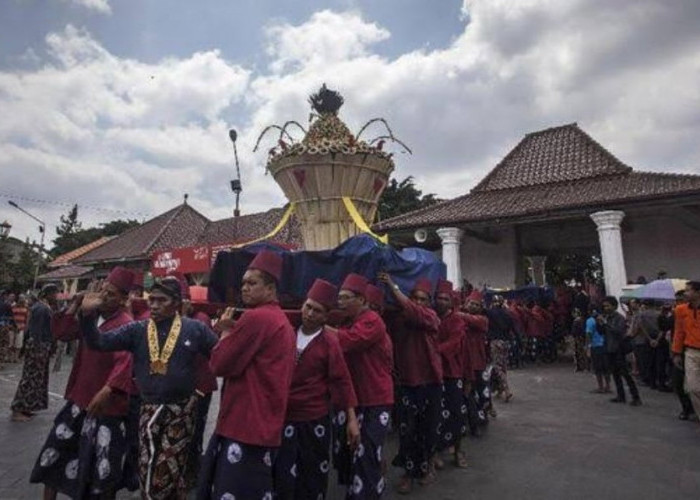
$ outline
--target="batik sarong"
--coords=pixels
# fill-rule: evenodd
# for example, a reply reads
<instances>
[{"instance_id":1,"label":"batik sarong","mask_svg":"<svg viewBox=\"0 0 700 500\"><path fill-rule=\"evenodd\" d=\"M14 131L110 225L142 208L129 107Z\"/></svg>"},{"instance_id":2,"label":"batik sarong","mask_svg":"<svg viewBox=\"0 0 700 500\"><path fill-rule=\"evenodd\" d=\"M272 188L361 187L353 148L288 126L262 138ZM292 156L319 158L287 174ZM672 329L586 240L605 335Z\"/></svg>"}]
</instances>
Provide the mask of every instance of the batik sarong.
<instances>
[{"instance_id":1,"label":"batik sarong","mask_svg":"<svg viewBox=\"0 0 700 500\"><path fill-rule=\"evenodd\" d=\"M14 337L14 331L13 327L8 324L6 325L0 323L0 363L11 362L10 349L12 343L11 341Z\"/></svg>"},{"instance_id":2,"label":"batik sarong","mask_svg":"<svg viewBox=\"0 0 700 500\"><path fill-rule=\"evenodd\" d=\"M187 494L186 474L191 441L194 433L196 402L196 395L180 403L158 404L142 402L139 426L139 480L142 492L150 500L160 500L185 499Z\"/></svg>"},{"instance_id":3,"label":"batik sarong","mask_svg":"<svg viewBox=\"0 0 700 500\"><path fill-rule=\"evenodd\" d=\"M442 390L440 384L429 384L415 387L404 386L400 387L398 406L397 412L399 425L399 450L397 456L393 459L392 465L403 468L408 476L418 478L425 476L429 471L430 460L436 451L439 438L438 428L440 424Z\"/></svg>"},{"instance_id":4,"label":"batik sarong","mask_svg":"<svg viewBox=\"0 0 700 500\"><path fill-rule=\"evenodd\" d=\"M330 417L327 416L321 419L304 422L286 422L283 432L282 443L276 458L273 471L275 498L282 500L298 500L305 499L322 500L326 498L330 465L330 456L331 434Z\"/></svg>"},{"instance_id":5,"label":"batik sarong","mask_svg":"<svg viewBox=\"0 0 700 500\"><path fill-rule=\"evenodd\" d=\"M225 500L250 499L273 500L273 487L272 464L276 460L277 448L249 445L229 439L217 434L213 434L210 440L203 458L198 480L197 495L197 500Z\"/></svg>"},{"instance_id":6,"label":"batik sarong","mask_svg":"<svg viewBox=\"0 0 700 500\"><path fill-rule=\"evenodd\" d=\"M76 405L69 401L56 417L52 428L29 478L31 483L42 483L74 499L86 499L112 495L119 489L122 479L122 466L126 450L126 434L125 419L121 417L90 417Z\"/></svg>"},{"instance_id":7,"label":"batik sarong","mask_svg":"<svg viewBox=\"0 0 700 500\"><path fill-rule=\"evenodd\" d=\"M439 440L438 445L438 450L442 451L457 444L465 433L467 428L467 403L464 392L464 387L462 379L448 378L444 380L443 387L441 411L441 421L438 427Z\"/></svg>"},{"instance_id":8,"label":"batik sarong","mask_svg":"<svg viewBox=\"0 0 700 500\"><path fill-rule=\"evenodd\" d=\"M475 407L476 418L478 425L484 425L488 423L488 412L492 407L490 386L491 380L492 367L490 364L484 371L475 371L475 380L472 385L472 400Z\"/></svg>"},{"instance_id":9,"label":"batik sarong","mask_svg":"<svg viewBox=\"0 0 700 500\"><path fill-rule=\"evenodd\" d=\"M12 411L17 412L34 412L48 408L48 389L49 367L51 344L39 342L33 339L28 339L25 351L24 361L22 373L13 402L11 404Z\"/></svg>"},{"instance_id":10,"label":"batik sarong","mask_svg":"<svg viewBox=\"0 0 700 500\"><path fill-rule=\"evenodd\" d=\"M510 348L510 342L503 340L492 340L490 343L490 351L493 370L493 382L492 386L494 392L499 392L505 395L510 393L507 377L508 364Z\"/></svg>"},{"instance_id":11,"label":"batik sarong","mask_svg":"<svg viewBox=\"0 0 700 500\"><path fill-rule=\"evenodd\" d=\"M346 426L347 417L345 411L340 411L334 415L333 422L334 439L333 450L333 461L338 473L338 483L348 487L346 498L353 500L373 500L381 497L385 489L383 454L384 443L389 431L392 406L357 407L356 411L361 433L361 443L353 454L347 445Z\"/></svg>"}]
</instances>

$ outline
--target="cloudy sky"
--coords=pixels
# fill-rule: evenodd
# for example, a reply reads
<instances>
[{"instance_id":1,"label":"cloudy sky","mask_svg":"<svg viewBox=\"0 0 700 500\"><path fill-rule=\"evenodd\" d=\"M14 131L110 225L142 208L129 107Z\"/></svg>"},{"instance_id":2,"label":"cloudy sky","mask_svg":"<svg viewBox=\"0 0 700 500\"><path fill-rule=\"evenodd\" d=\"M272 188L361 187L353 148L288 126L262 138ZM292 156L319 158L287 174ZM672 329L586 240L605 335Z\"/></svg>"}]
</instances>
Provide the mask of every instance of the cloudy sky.
<instances>
[{"instance_id":1,"label":"cloudy sky","mask_svg":"<svg viewBox=\"0 0 700 500\"><path fill-rule=\"evenodd\" d=\"M324 82L346 96L341 116L354 132L369 118L386 117L396 134L414 150L413 156L396 153L397 176L415 175L421 189L447 198L465 193L528 132L575 121L627 164L641 170L700 173L700 1L691 0L243 0L1 0L0 5L0 219L10 221L14 237L39 238L35 223L6 204L9 198L47 222L49 240L60 217L75 202L85 226L121 217L144 219L176 206L187 192L192 205L211 219L231 216L233 199L227 184L234 174L228 128L237 128L244 189L242 211L247 214L283 204L284 197L272 179L264 174L265 154L251 152L257 136L266 125L294 119L307 123L309 112L306 97Z\"/></svg>"}]
</instances>

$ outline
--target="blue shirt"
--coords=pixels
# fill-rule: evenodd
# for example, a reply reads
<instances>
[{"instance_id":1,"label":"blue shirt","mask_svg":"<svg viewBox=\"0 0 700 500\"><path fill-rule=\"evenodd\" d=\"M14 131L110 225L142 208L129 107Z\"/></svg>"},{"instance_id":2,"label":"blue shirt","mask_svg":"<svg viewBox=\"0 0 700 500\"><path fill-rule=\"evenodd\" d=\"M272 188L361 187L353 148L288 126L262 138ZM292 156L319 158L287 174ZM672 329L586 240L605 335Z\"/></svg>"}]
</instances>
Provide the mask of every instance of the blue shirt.
<instances>
[{"instance_id":1,"label":"blue shirt","mask_svg":"<svg viewBox=\"0 0 700 500\"><path fill-rule=\"evenodd\" d=\"M599 332L595 318L589 317L586 321L586 333L589 338L591 343L591 347L603 347L605 344L605 339L603 335Z\"/></svg>"}]
</instances>

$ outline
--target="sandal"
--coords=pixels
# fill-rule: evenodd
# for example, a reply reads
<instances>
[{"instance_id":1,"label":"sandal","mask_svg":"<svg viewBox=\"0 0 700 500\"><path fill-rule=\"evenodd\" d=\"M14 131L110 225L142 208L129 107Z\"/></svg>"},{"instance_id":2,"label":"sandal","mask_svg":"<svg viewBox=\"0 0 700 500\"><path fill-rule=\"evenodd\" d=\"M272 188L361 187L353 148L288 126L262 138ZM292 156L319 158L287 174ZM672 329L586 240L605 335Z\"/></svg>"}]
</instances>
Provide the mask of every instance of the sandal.
<instances>
[{"instance_id":1,"label":"sandal","mask_svg":"<svg viewBox=\"0 0 700 500\"><path fill-rule=\"evenodd\" d=\"M26 422L31 421L32 417L22 413L12 413L11 417L11 421L16 422Z\"/></svg>"},{"instance_id":2,"label":"sandal","mask_svg":"<svg viewBox=\"0 0 700 500\"><path fill-rule=\"evenodd\" d=\"M445 468L445 464L443 459L436 453L434 457L431 459L433 467L437 470L442 470Z\"/></svg>"},{"instance_id":3,"label":"sandal","mask_svg":"<svg viewBox=\"0 0 700 500\"><path fill-rule=\"evenodd\" d=\"M465 469L469 467L469 465L466 457L463 452L456 452L454 455L454 459L453 463L455 467L462 469Z\"/></svg>"},{"instance_id":4,"label":"sandal","mask_svg":"<svg viewBox=\"0 0 700 500\"><path fill-rule=\"evenodd\" d=\"M509 403L512 399L514 395L512 394L514 393L508 393L505 398L505 403Z\"/></svg>"},{"instance_id":5,"label":"sandal","mask_svg":"<svg viewBox=\"0 0 700 500\"><path fill-rule=\"evenodd\" d=\"M422 477L418 480L419 485L423 486L427 486L435 482L437 478L437 476L435 472L431 467L427 473Z\"/></svg>"},{"instance_id":6,"label":"sandal","mask_svg":"<svg viewBox=\"0 0 700 500\"><path fill-rule=\"evenodd\" d=\"M412 478L406 475L405 475L400 478L396 488L398 494L406 495L410 493L412 489Z\"/></svg>"}]
</instances>

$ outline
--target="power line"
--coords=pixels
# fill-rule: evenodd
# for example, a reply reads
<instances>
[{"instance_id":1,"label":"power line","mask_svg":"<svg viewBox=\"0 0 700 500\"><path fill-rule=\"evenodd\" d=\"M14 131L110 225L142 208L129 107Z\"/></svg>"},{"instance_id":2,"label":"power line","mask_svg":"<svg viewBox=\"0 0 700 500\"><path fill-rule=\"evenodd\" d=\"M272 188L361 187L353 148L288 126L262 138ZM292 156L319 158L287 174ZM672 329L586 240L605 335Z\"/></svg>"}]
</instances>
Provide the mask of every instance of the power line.
<instances>
[{"instance_id":1,"label":"power line","mask_svg":"<svg viewBox=\"0 0 700 500\"><path fill-rule=\"evenodd\" d=\"M84 205L79 203L62 202L58 201L43 200L39 199L0 193L0 197L31 203L60 206L72 208L73 206L77 204L80 210L89 210L98 212L117 213L115 214L131 215L145 217L151 216L151 214L146 212L133 211L107 208L88 205Z\"/></svg>"}]
</instances>

